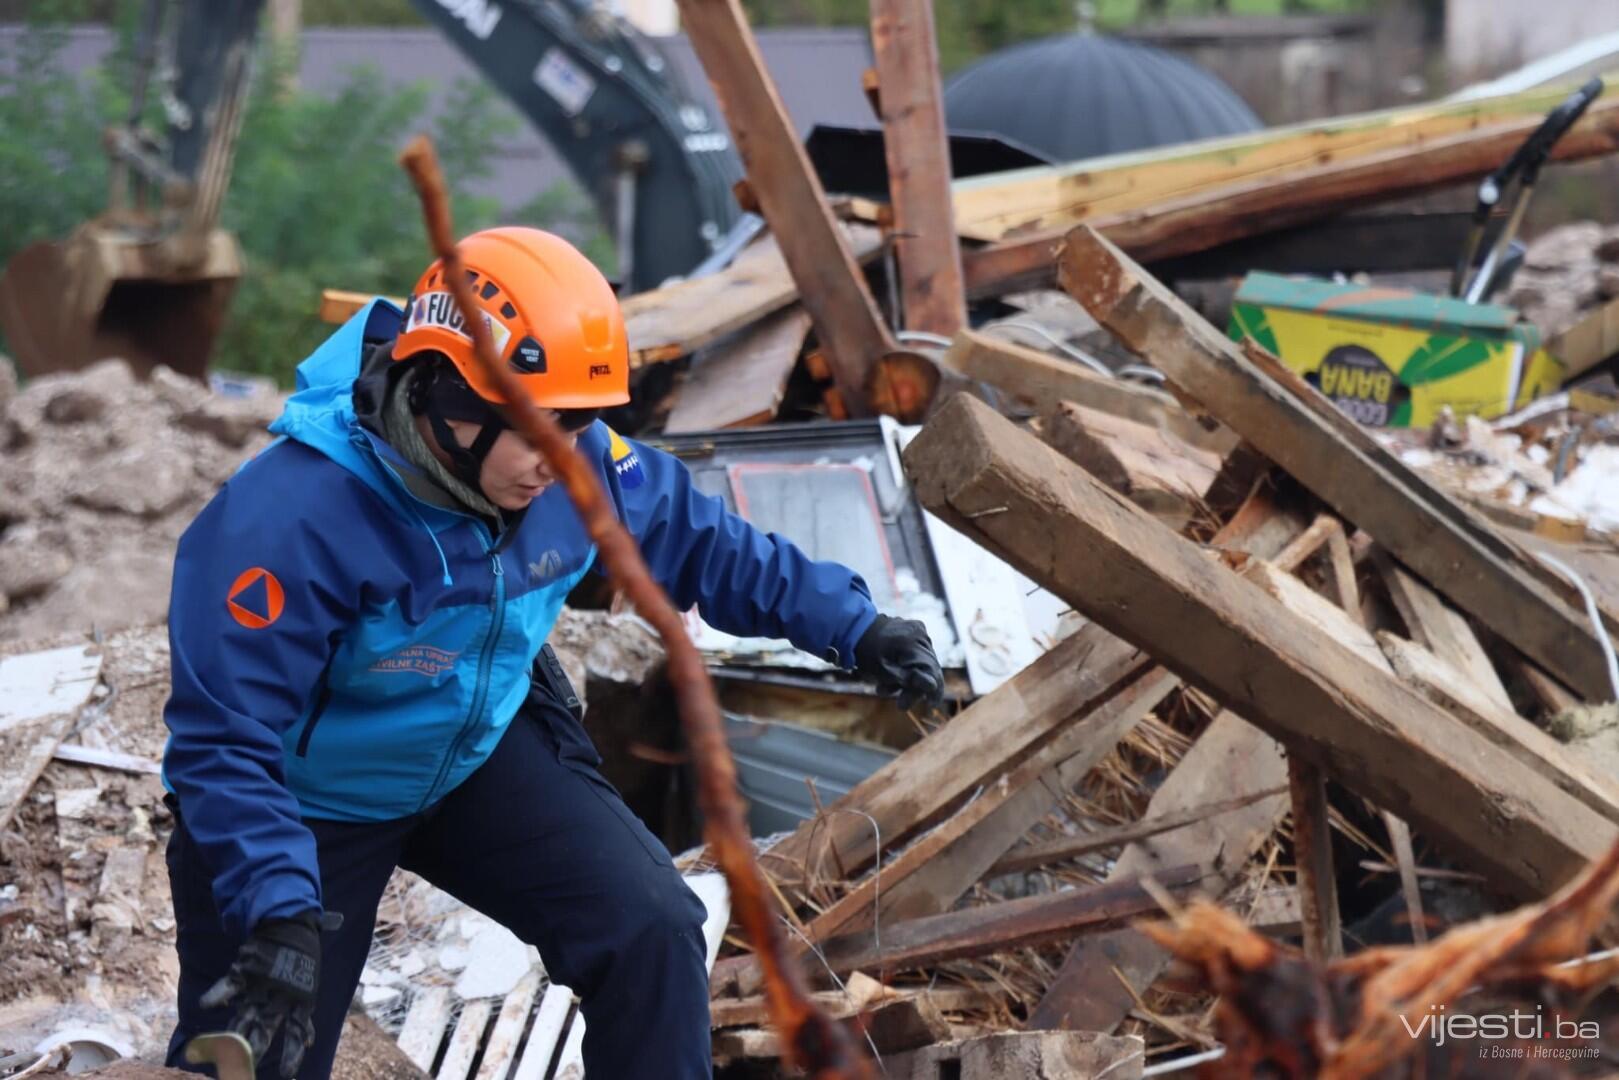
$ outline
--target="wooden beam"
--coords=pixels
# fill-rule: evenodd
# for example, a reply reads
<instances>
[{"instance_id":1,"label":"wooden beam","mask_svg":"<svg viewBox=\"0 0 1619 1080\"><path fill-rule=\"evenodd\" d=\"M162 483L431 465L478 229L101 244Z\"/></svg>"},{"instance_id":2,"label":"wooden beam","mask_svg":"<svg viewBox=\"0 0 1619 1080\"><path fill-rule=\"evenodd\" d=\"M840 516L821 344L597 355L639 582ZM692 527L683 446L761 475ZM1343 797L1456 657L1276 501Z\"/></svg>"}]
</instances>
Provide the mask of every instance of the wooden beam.
<instances>
[{"instance_id":1,"label":"wooden beam","mask_svg":"<svg viewBox=\"0 0 1619 1080\"><path fill-rule=\"evenodd\" d=\"M1190 194L1158 200L1138 208L1090 217L1085 220L1139 260L1152 261L1202 251L1226 242L1322 218L1353 207L1412 196L1477 179L1489 173L1541 123L1537 116L1349 160L1335 160L1249 181L1192 190ZM969 298L1048 285L1052 279L1062 224L967 254L963 263ZM1611 95L1595 104L1552 151L1555 160L1574 161L1608 154L1619 148L1619 98Z\"/></svg>"},{"instance_id":2,"label":"wooden beam","mask_svg":"<svg viewBox=\"0 0 1619 1080\"><path fill-rule=\"evenodd\" d=\"M812 317L820 344L825 348L845 406L854 415L868 415L868 394L878 389L867 384L883 358L896 348L856 261L833 216L827 197L765 66L739 0L678 0L682 26L702 63L725 116L749 182Z\"/></svg>"},{"instance_id":3,"label":"wooden beam","mask_svg":"<svg viewBox=\"0 0 1619 1080\"><path fill-rule=\"evenodd\" d=\"M827 966L837 975L856 970L889 972L916 968L1059 941L1086 930L1113 925L1125 919L1160 910L1152 896L1135 881L1110 882L1104 885L1070 890L967 908L962 910L884 925L880 948L873 945L870 934L861 933L830 939L820 949ZM1200 866L1186 865L1157 871L1152 875L1167 890L1187 889L1200 882L1206 874Z\"/></svg>"},{"instance_id":4,"label":"wooden beam","mask_svg":"<svg viewBox=\"0 0 1619 1080\"><path fill-rule=\"evenodd\" d=\"M1106 488L975 398L960 394L946 403L906 450L904 460L922 505L1108 629L1153 650L1165 665L1321 766L1331 768L1334 779L1447 844L1504 889L1543 896L1608 847L1619 829L1552 780L1390 677Z\"/></svg>"},{"instance_id":5,"label":"wooden beam","mask_svg":"<svg viewBox=\"0 0 1619 1080\"><path fill-rule=\"evenodd\" d=\"M1087 626L1054 647L1015 676L890 761L836 802L759 857L762 867L780 882L802 882L808 874L840 866L846 875L862 872L876 855L873 820L879 828L884 849L891 851L924 828L942 819L960 800L1038 750L1068 723L1108 698L1150 665L1145 656L1101 629Z\"/></svg>"},{"instance_id":6,"label":"wooden beam","mask_svg":"<svg viewBox=\"0 0 1619 1080\"><path fill-rule=\"evenodd\" d=\"M1405 482L1404 471L1385 464L1394 456L1361 432L1347 436L1342 429L1354 426L1328 403L1300 400L1315 392L1300 380L1288 388L1257 368L1237 347L1105 239L1083 225L1070 236L1063 258L1064 287L1131 349L1149 358L1175 383L1235 431L1467 611L1595 700L1609 691L1603 655L1585 619L1535 577L1480 538L1483 522L1467 528L1456 519L1466 512L1448 500L1437 506Z\"/></svg>"},{"instance_id":7,"label":"wooden beam","mask_svg":"<svg viewBox=\"0 0 1619 1080\"><path fill-rule=\"evenodd\" d=\"M1102 828L1086 833L1022 846L1013 850L996 862L989 872L991 876L1031 871L1088 854L1096 853L1184 828L1282 793L1288 789L1280 786L1144 819L1132 823Z\"/></svg>"},{"instance_id":8,"label":"wooden beam","mask_svg":"<svg viewBox=\"0 0 1619 1080\"><path fill-rule=\"evenodd\" d=\"M1071 361L977 330L962 330L943 357L943 364L954 372L1033 403L1043 413L1066 401L1164 430L1189 445L1222 455L1231 449L1235 441L1228 431L1204 426L1177 404L1170 394L1127 380L1106 378Z\"/></svg>"},{"instance_id":9,"label":"wooden beam","mask_svg":"<svg viewBox=\"0 0 1619 1080\"><path fill-rule=\"evenodd\" d=\"M1568 86L1552 86L1480 101L1430 103L1316 121L1207 140L957 180L954 185L955 213L962 235L984 240L1010 239L1016 233L1035 229L1056 231L1102 215L1151 206L1201 190L1288 176L1324 163L1348 161L1390 151L1417 149L1445 138L1526 119L1537 121L1567 95Z\"/></svg>"},{"instance_id":10,"label":"wooden beam","mask_svg":"<svg viewBox=\"0 0 1619 1080\"><path fill-rule=\"evenodd\" d=\"M664 433L705 431L767 423L775 417L810 328L809 315L796 304L764 318L697 356L664 426Z\"/></svg>"},{"instance_id":11,"label":"wooden beam","mask_svg":"<svg viewBox=\"0 0 1619 1080\"><path fill-rule=\"evenodd\" d=\"M931 0L871 0L872 43L880 92L878 96L893 213L893 242L899 274L904 327L951 337L966 324L962 266L953 217L949 147L942 105L941 79Z\"/></svg>"}]
</instances>

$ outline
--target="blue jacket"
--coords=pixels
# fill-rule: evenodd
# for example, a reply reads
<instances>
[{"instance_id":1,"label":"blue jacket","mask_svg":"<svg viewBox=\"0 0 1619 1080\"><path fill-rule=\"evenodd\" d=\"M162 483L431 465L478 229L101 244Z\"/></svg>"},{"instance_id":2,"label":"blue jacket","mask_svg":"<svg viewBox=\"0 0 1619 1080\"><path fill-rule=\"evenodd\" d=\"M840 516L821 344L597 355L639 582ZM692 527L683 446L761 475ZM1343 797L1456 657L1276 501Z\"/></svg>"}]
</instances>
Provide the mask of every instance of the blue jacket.
<instances>
[{"instance_id":1,"label":"blue jacket","mask_svg":"<svg viewBox=\"0 0 1619 1080\"><path fill-rule=\"evenodd\" d=\"M315 841L300 819L391 820L417 813L453 790L489 756L528 692L530 667L570 591L592 565L596 551L560 484L548 489L498 541L482 520L417 499L402 477L415 470L357 418L353 391L368 344L394 336L401 313L374 300L299 366L296 391L271 430L283 437L245 464L192 523L179 542L169 618L173 667L164 776L215 877L214 891L227 925L241 933L261 920L320 907ZM785 538L760 532L693 487L686 467L668 455L622 438L599 422L580 436L579 450L597 465L613 505L678 609L697 605L706 621L730 633L786 638L802 649L851 664L854 644L876 616L865 582L843 565L812 561Z\"/></svg>"}]
</instances>

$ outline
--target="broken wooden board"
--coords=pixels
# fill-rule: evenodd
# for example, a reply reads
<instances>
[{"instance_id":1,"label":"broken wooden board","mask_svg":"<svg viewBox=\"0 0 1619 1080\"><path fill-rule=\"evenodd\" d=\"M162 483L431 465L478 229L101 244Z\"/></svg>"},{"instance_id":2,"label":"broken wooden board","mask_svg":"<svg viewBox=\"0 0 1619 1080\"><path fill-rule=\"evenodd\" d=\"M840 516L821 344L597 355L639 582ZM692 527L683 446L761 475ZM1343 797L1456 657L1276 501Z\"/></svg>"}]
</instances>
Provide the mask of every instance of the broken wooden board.
<instances>
[{"instance_id":1,"label":"broken wooden board","mask_svg":"<svg viewBox=\"0 0 1619 1080\"><path fill-rule=\"evenodd\" d=\"M746 173L747 182L799 288L800 297L813 319L819 344L826 352L845 407L855 416L869 414L868 394L880 396L869 383L881 360L896 348L849 244L831 213L827 197L766 67L739 0L678 0L682 26L712 85Z\"/></svg>"},{"instance_id":2,"label":"broken wooden board","mask_svg":"<svg viewBox=\"0 0 1619 1080\"><path fill-rule=\"evenodd\" d=\"M1043 414L1065 400L1166 431L1186 444L1222 455L1234 445L1234 438L1225 430L1210 431L1182 409L1171 395L1142 384L1116 378L1106 378L1069 360L977 330L962 330L942 358L943 365L965 377L988 384L1005 393L1030 401Z\"/></svg>"},{"instance_id":3,"label":"broken wooden board","mask_svg":"<svg viewBox=\"0 0 1619 1080\"><path fill-rule=\"evenodd\" d=\"M857 874L869 866L876 853L873 820L886 850L890 850L937 821L973 791L1038 749L1066 724L1139 673L1148 662L1145 656L1094 625L1086 627L1053 648L1003 685L977 701L864 780L817 817L801 824L793 833L759 856L761 866L779 882L798 883L811 865L840 866L845 874Z\"/></svg>"},{"instance_id":4,"label":"broken wooden board","mask_svg":"<svg viewBox=\"0 0 1619 1080\"><path fill-rule=\"evenodd\" d=\"M961 236L994 241L1022 231L1062 229L1101 215L1152 206L1201 190L1293 175L1312 166L1406 148L1524 118L1539 118L1562 101L1569 87L1558 85L1484 100L1428 103L1267 129L1262 131L957 180L953 186L955 214Z\"/></svg>"},{"instance_id":5,"label":"broken wooden board","mask_svg":"<svg viewBox=\"0 0 1619 1080\"><path fill-rule=\"evenodd\" d=\"M884 868L881 889L884 918L919 916L948 910L995 864L996 860L1058 804L1060 793L1074 790L1114 743L1180 685L1177 677L1157 667L1118 692L1104 704L1052 740L1052 756L1062 761L1030 781L1031 765L1047 756L1042 750L980 794L970 804ZM1282 549L1301 524L1297 515L1276 505L1267 493L1249 499L1213 539L1243 553L1264 556ZM906 864L913 851L942 834L945 843L932 845L921 865ZM863 927L870 924L870 904L863 906L858 922L837 924ZM1070 747L1077 742L1085 748L1073 753ZM875 895L877 883L874 877L868 884Z\"/></svg>"},{"instance_id":6,"label":"broken wooden board","mask_svg":"<svg viewBox=\"0 0 1619 1080\"><path fill-rule=\"evenodd\" d=\"M1108 489L979 401L960 394L946 403L904 453L906 467L922 505L1111 631L1151 648L1165 665L1324 768L1340 783L1403 818L1489 875L1500 888L1542 896L1607 848L1619 830L1578 799L1369 663Z\"/></svg>"},{"instance_id":7,"label":"broken wooden board","mask_svg":"<svg viewBox=\"0 0 1619 1080\"><path fill-rule=\"evenodd\" d=\"M1328 403L1305 400L1314 390L1284 387L1249 361L1240 349L1105 239L1083 225L1070 235L1062 260L1063 286L1128 347L1145 357L1218 418L1469 613L1594 700L1610 692L1602 653L1585 618L1521 565L1481 539L1482 521L1469 528L1456 521L1462 509L1447 498L1436 504L1404 481L1404 467L1387 465L1394 456L1363 433L1343 433L1351 423Z\"/></svg>"},{"instance_id":8,"label":"broken wooden board","mask_svg":"<svg viewBox=\"0 0 1619 1080\"><path fill-rule=\"evenodd\" d=\"M1252 802L1127 847L1108 876L1108 882L1127 880L1190 860L1212 860L1211 869L1220 879L1205 881L1202 888L1211 895L1220 896L1233 885L1252 853L1273 833L1287 811L1285 759L1276 741L1230 712L1220 712L1172 770L1149 802L1145 815L1149 819L1179 813L1224 798L1254 798ZM1144 991L1169 965L1169 953L1132 928L1085 939L1075 944L1028 1021L1029 1028L1111 1031L1136 1003L1128 988Z\"/></svg>"},{"instance_id":9,"label":"broken wooden board","mask_svg":"<svg viewBox=\"0 0 1619 1080\"><path fill-rule=\"evenodd\" d=\"M0 830L4 830L73 723L80 709L88 702L100 676L102 656L89 646L71 646L0 658L0 759L7 763L0 775Z\"/></svg>"},{"instance_id":10,"label":"broken wooden board","mask_svg":"<svg viewBox=\"0 0 1619 1080\"><path fill-rule=\"evenodd\" d=\"M626 298L620 303L625 316L632 369L689 355L798 300L798 289L774 240L767 235L746 249L727 268L705 276L682 280ZM343 323L377 296L328 288L323 292L319 318L328 323ZM865 264L880 255L884 246L877 229L861 225L839 225L856 260ZM400 308L406 299L399 297L382 297Z\"/></svg>"},{"instance_id":11,"label":"broken wooden board","mask_svg":"<svg viewBox=\"0 0 1619 1080\"><path fill-rule=\"evenodd\" d=\"M864 932L832 938L822 943L819 957L838 975L852 971L891 972L931 967L953 960L971 959L1067 939L1086 931L1116 925L1122 921L1161 910L1152 893L1134 880L1113 880L1106 884L984 904L936 915L883 924L880 947ZM1155 882L1171 892L1192 888L1204 879L1206 870L1193 864L1151 870Z\"/></svg>"},{"instance_id":12,"label":"broken wooden board","mask_svg":"<svg viewBox=\"0 0 1619 1080\"><path fill-rule=\"evenodd\" d=\"M810 328L809 314L796 304L765 317L697 355L662 430L666 433L705 431L765 424L775 417Z\"/></svg>"},{"instance_id":13,"label":"broken wooden board","mask_svg":"<svg viewBox=\"0 0 1619 1080\"><path fill-rule=\"evenodd\" d=\"M941 78L931 0L872 0L870 7L872 43L879 88L878 100L892 209L892 231L904 328L951 337L967 323L961 257L954 224L951 196L951 163L942 102Z\"/></svg>"},{"instance_id":14,"label":"broken wooden board","mask_svg":"<svg viewBox=\"0 0 1619 1080\"><path fill-rule=\"evenodd\" d=\"M1193 191L1178 198L1158 200L1139 208L1088 218L1087 223L1144 262L1204 251L1226 242L1309 222L1355 207L1415 195L1480 178L1494 170L1542 121L1536 116L1350 160L1329 161L1273 176ZM1061 232L1062 226L1013 238L963 256L968 297L979 297L1039 287L1050 283ZM1619 148L1619 97L1611 96L1593 106L1552 151L1554 160L1570 161L1606 155Z\"/></svg>"},{"instance_id":15,"label":"broken wooden board","mask_svg":"<svg viewBox=\"0 0 1619 1080\"><path fill-rule=\"evenodd\" d=\"M1465 675L1474 687L1503 710L1513 712L1512 702L1497 672L1464 616L1396 562L1384 550L1376 549L1373 558L1396 609L1409 632L1410 639Z\"/></svg>"}]
</instances>

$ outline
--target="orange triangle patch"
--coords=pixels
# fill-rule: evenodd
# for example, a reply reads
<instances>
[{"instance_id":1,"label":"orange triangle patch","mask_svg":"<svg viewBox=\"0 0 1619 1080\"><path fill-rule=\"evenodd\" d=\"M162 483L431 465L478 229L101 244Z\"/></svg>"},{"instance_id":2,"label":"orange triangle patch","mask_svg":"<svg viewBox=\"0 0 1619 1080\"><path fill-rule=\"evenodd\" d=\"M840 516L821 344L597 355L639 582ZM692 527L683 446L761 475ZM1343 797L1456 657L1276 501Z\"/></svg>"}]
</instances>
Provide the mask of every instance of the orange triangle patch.
<instances>
[{"instance_id":1,"label":"orange triangle patch","mask_svg":"<svg viewBox=\"0 0 1619 1080\"><path fill-rule=\"evenodd\" d=\"M263 567L254 567L243 572L234 581L227 596L227 607L232 617L241 625L250 629L260 629L273 624L279 617L284 607L284 591L277 578Z\"/></svg>"}]
</instances>

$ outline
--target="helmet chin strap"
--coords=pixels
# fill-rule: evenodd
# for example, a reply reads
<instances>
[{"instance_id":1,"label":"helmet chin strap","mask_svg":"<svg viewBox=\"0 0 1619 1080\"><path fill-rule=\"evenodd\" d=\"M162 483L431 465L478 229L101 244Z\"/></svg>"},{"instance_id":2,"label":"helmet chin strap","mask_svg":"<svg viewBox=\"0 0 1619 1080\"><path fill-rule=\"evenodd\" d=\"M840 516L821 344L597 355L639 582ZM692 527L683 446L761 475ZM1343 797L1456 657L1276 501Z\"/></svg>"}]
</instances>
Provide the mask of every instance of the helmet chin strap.
<instances>
[{"instance_id":1,"label":"helmet chin strap","mask_svg":"<svg viewBox=\"0 0 1619 1080\"><path fill-rule=\"evenodd\" d=\"M435 442L447 458L450 472L475 491L484 492L480 482L482 466L498 437L508 426L493 406L480 397L453 371L434 364L412 383L410 405L413 412L426 417ZM470 446L462 447L450 425L451 420L480 424L480 430Z\"/></svg>"}]
</instances>

